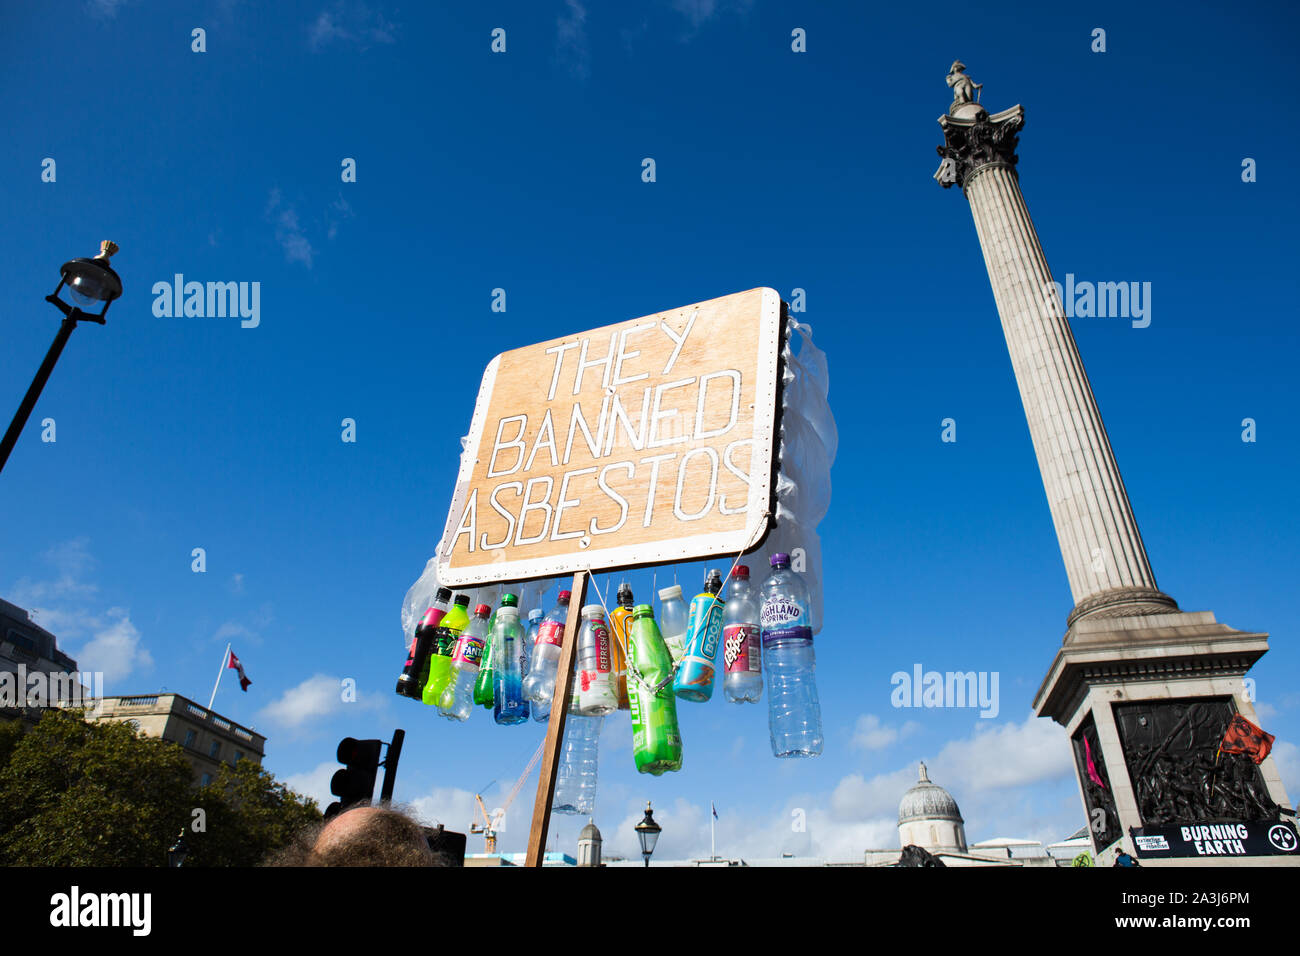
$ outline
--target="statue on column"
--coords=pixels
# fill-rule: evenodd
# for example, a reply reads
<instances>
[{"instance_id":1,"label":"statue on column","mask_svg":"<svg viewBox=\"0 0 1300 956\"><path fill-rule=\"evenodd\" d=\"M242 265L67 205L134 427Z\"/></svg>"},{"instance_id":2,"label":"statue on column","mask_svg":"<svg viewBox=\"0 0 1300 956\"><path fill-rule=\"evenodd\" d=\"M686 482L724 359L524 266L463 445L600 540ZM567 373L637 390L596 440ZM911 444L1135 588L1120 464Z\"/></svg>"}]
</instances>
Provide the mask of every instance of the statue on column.
<instances>
[{"instance_id":1,"label":"statue on column","mask_svg":"<svg viewBox=\"0 0 1300 956\"><path fill-rule=\"evenodd\" d=\"M978 102L978 95L977 91L982 90L982 84L977 84L964 72L967 67L959 60L954 60L946 79L947 85L954 90L953 108L964 104Z\"/></svg>"}]
</instances>

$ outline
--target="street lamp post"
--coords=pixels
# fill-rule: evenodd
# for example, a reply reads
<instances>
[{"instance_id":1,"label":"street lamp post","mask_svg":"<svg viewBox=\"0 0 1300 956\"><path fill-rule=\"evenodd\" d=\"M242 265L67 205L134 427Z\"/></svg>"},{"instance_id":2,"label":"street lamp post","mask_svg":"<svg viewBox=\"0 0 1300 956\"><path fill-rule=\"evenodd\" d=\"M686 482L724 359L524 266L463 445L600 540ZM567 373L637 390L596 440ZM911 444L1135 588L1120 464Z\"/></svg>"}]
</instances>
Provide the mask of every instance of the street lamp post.
<instances>
[{"instance_id":1,"label":"street lamp post","mask_svg":"<svg viewBox=\"0 0 1300 956\"><path fill-rule=\"evenodd\" d=\"M121 280L109 264L109 258L119 250L116 244L108 240L101 242L101 252L93 258L78 258L65 263L61 268L61 280L53 293L45 298L63 313L64 318L48 352L0 444L0 471L2 471L67 341L79 321L88 321L103 325L108 305L122 294ZM58 294L66 287L71 303L65 302ZM100 308L98 313L83 311L83 306L88 309Z\"/></svg>"},{"instance_id":2,"label":"street lamp post","mask_svg":"<svg viewBox=\"0 0 1300 956\"><path fill-rule=\"evenodd\" d=\"M644 818L634 827L640 842L645 866L648 867L650 858L653 853L662 828L654 821L650 802L648 801Z\"/></svg>"},{"instance_id":3,"label":"street lamp post","mask_svg":"<svg viewBox=\"0 0 1300 956\"><path fill-rule=\"evenodd\" d=\"M185 839L185 831L183 827L176 842L169 849L167 855L169 868L177 868L182 867L189 853L189 849Z\"/></svg>"}]
</instances>

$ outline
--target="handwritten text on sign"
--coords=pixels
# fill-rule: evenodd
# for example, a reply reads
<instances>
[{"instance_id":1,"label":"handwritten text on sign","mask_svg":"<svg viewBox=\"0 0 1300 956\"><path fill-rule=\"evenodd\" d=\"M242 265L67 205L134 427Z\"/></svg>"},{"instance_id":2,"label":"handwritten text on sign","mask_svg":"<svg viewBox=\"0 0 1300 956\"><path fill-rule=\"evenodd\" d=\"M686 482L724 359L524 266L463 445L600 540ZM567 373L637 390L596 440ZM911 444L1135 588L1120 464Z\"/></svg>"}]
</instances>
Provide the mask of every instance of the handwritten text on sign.
<instances>
[{"instance_id":1,"label":"handwritten text on sign","mask_svg":"<svg viewBox=\"0 0 1300 956\"><path fill-rule=\"evenodd\" d=\"M772 289L757 289L507 352L494 359L485 373L440 554L440 581L458 586L660 561L679 561L738 551L753 537L769 498L780 328L780 298Z\"/></svg>"}]
</instances>

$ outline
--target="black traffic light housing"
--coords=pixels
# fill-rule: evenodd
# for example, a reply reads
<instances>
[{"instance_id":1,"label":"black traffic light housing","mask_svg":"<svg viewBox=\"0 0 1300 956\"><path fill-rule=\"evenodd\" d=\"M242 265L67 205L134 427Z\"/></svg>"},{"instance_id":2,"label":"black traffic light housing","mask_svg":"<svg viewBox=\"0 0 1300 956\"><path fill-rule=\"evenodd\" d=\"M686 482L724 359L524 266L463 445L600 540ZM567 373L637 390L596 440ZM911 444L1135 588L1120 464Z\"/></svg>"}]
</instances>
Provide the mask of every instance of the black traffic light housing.
<instances>
[{"instance_id":1,"label":"black traffic light housing","mask_svg":"<svg viewBox=\"0 0 1300 956\"><path fill-rule=\"evenodd\" d=\"M380 759L382 740L358 740L349 736L340 742L337 749L337 760L345 766L332 776L330 791L340 799L326 807L324 817L328 819L356 804L370 802L372 798Z\"/></svg>"}]
</instances>

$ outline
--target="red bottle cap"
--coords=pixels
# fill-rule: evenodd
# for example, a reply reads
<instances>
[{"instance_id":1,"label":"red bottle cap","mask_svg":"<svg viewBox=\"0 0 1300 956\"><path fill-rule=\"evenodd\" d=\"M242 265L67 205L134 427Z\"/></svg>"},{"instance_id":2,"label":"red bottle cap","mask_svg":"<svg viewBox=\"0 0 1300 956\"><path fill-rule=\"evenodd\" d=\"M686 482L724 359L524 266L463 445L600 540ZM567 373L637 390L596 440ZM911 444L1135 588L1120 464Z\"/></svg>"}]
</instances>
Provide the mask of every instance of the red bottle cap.
<instances>
[{"instance_id":1,"label":"red bottle cap","mask_svg":"<svg viewBox=\"0 0 1300 956\"><path fill-rule=\"evenodd\" d=\"M478 604L475 609L475 616L485 617L490 616L491 612L490 606L486 604Z\"/></svg>"},{"instance_id":2,"label":"red bottle cap","mask_svg":"<svg viewBox=\"0 0 1300 956\"><path fill-rule=\"evenodd\" d=\"M558 597L558 602L562 604L568 603L571 597L571 592L568 590L560 590Z\"/></svg>"}]
</instances>

